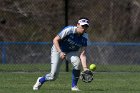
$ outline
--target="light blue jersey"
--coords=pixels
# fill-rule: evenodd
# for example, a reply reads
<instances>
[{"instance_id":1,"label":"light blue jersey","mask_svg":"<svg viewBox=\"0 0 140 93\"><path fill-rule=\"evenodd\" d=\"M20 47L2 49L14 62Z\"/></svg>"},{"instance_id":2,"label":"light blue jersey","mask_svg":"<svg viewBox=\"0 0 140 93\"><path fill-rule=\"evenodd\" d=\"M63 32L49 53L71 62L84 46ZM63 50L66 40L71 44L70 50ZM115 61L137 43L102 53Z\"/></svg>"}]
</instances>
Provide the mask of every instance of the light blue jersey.
<instances>
[{"instance_id":1,"label":"light blue jersey","mask_svg":"<svg viewBox=\"0 0 140 93\"><path fill-rule=\"evenodd\" d=\"M74 26L68 26L64 28L58 35L61 39L59 43L60 46L62 51L66 53L72 52L73 51L77 51L82 47L86 47L87 45L88 39L88 35L89 34L85 33L82 35L78 35L76 32L76 28L78 27Z\"/></svg>"}]
</instances>

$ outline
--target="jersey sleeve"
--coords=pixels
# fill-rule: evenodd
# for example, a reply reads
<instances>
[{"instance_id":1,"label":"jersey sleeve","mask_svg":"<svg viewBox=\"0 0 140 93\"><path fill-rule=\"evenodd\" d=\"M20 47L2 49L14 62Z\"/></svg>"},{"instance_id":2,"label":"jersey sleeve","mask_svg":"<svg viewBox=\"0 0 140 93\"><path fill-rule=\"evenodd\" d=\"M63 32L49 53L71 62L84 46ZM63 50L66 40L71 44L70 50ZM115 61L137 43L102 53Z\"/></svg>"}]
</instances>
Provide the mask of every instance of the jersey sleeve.
<instances>
[{"instance_id":1,"label":"jersey sleeve","mask_svg":"<svg viewBox=\"0 0 140 93\"><path fill-rule=\"evenodd\" d=\"M74 31L74 27L72 26L68 26L66 27L62 30L62 31L58 33L58 36L62 39L71 33L75 32Z\"/></svg>"},{"instance_id":2,"label":"jersey sleeve","mask_svg":"<svg viewBox=\"0 0 140 93\"><path fill-rule=\"evenodd\" d=\"M83 36L86 38L86 42L84 46L85 46L85 47L90 45L90 41L88 37L88 34L86 32Z\"/></svg>"}]
</instances>

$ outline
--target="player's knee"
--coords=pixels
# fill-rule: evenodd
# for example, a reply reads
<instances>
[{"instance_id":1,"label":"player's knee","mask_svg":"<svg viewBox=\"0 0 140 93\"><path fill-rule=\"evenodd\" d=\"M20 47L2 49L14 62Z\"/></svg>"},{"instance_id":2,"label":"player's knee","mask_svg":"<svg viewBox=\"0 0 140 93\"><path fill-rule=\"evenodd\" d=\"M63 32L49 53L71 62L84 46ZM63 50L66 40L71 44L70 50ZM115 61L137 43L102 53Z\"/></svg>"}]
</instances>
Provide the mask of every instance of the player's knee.
<instances>
[{"instance_id":1,"label":"player's knee","mask_svg":"<svg viewBox=\"0 0 140 93\"><path fill-rule=\"evenodd\" d=\"M73 65L74 69L79 70L80 70L80 62L81 64L80 59L78 56L72 56L71 58L71 62Z\"/></svg>"}]
</instances>

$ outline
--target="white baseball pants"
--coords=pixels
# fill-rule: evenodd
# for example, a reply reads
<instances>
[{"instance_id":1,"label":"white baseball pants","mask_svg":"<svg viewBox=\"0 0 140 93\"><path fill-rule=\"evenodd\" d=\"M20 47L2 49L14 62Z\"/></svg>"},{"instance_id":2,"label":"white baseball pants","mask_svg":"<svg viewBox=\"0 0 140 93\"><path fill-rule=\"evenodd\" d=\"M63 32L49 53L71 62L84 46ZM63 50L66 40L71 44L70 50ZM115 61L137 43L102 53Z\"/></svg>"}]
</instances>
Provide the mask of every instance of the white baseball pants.
<instances>
[{"instance_id":1,"label":"white baseball pants","mask_svg":"<svg viewBox=\"0 0 140 93\"><path fill-rule=\"evenodd\" d=\"M54 45L51 50L51 69L50 73L45 75L46 80L54 80L58 77L59 73L59 70L61 65L63 61L60 57L60 55L57 51ZM81 64L79 56L80 55L78 51L74 52L71 52L67 54L66 55L66 60L67 60L72 63L73 67L73 69L78 70L80 70L81 66Z\"/></svg>"}]
</instances>

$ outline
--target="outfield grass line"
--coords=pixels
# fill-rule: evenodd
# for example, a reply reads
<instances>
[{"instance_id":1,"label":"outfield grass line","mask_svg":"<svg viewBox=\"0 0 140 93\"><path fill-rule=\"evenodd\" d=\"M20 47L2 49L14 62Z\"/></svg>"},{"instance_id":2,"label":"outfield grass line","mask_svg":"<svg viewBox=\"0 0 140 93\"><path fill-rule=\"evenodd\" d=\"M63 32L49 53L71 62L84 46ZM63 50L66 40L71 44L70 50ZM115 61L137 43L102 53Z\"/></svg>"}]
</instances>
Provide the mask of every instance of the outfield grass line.
<instances>
[{"instance_id":1,"label":"outfield grass line","mask_svg":"<svg viewBox=\"0 0 140 93\"><path fill-rule=\"evenodd\" d=\"M16 73L23 74L21 73L25 74L28 73L26 74L35 73L48 73L50 72L42 71L0 71L0 73L14 73L18 74ZM120 71L116 72L118 71L113 72L115 71L111 71L107 72L92 72L95 74L101 73L104 74L125 74L129 73L127 74L132 73L136 73L140 74L140 72L127 72L121 71L123 72ZM61 73L71 73L71 71L67 72L63 71L58 72Z\"/></svg>"},{"instance_id":2,"label":"outfield grass line","mask_svg":"<svg viewBox=\"0 0 140 93\"><path fill-rule=\"evenodd\" d=\"M133 71L135 72L131 71L108 71L104 72L100 71L102 72L93 72L96 73L109 73L113 74L111 73L116 74L120 74L123 73L121 74L128 73L136 73L140 74L140 72L138 71Z\"/></svg>"}]
</instances>

